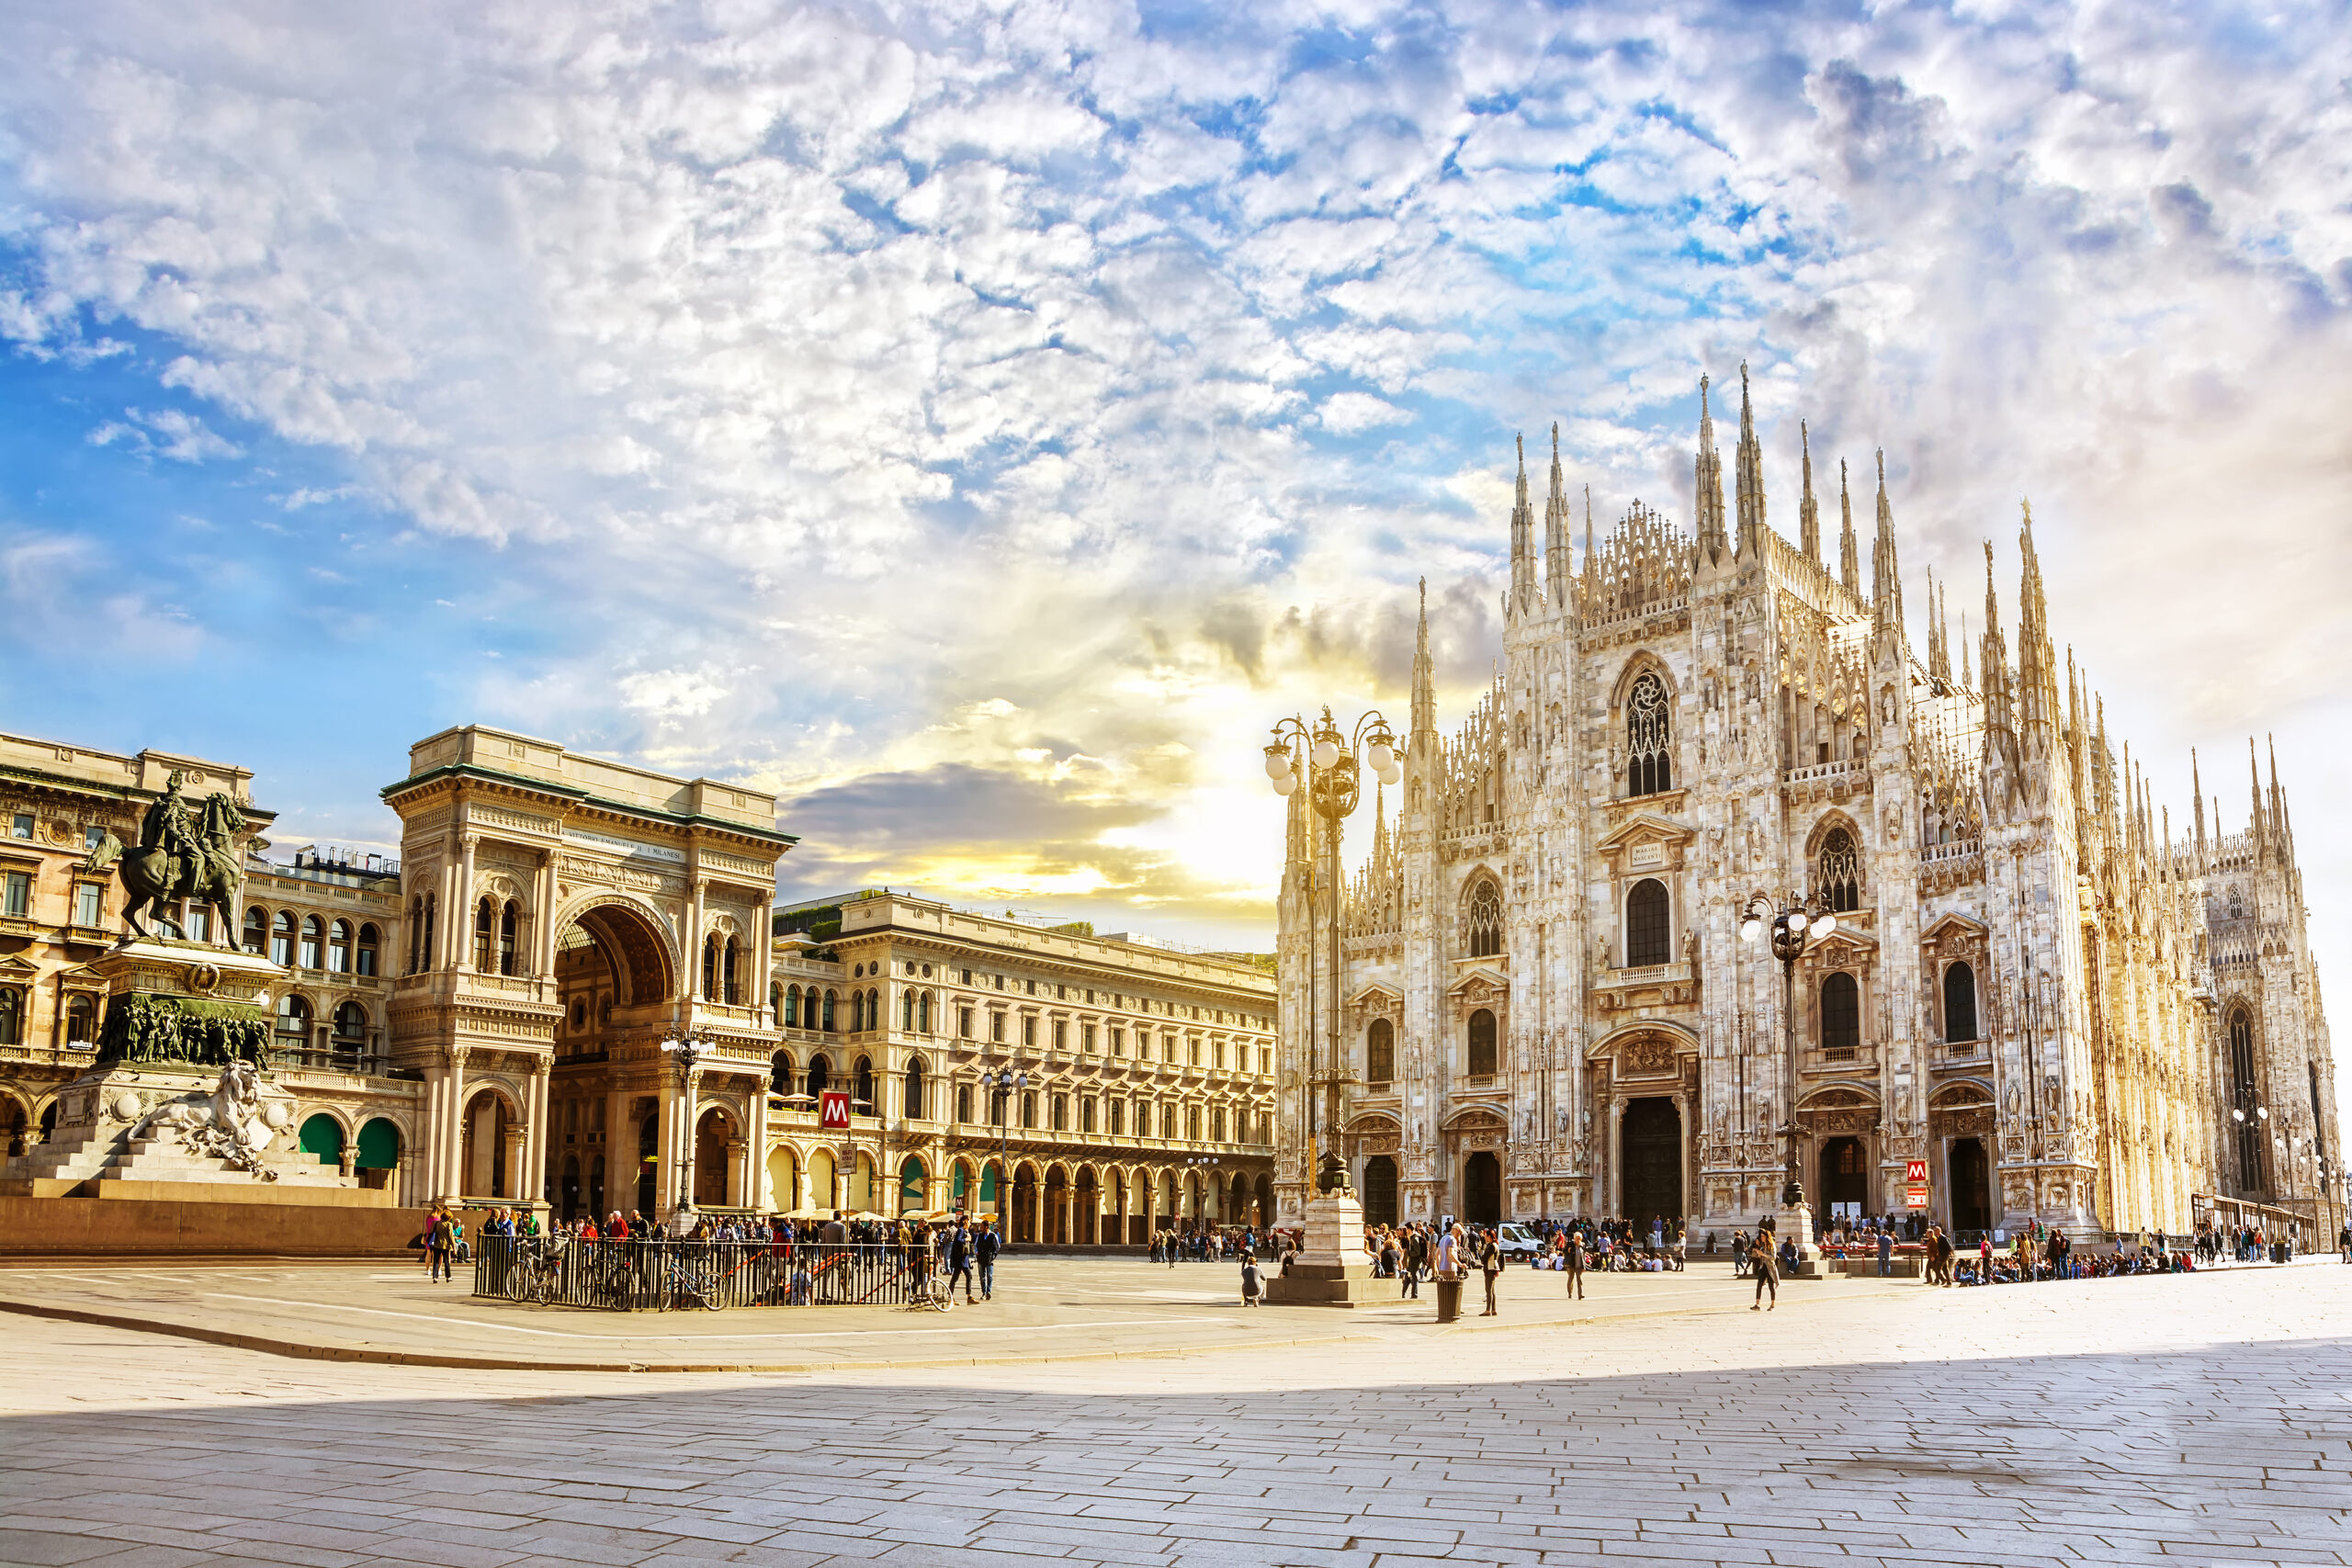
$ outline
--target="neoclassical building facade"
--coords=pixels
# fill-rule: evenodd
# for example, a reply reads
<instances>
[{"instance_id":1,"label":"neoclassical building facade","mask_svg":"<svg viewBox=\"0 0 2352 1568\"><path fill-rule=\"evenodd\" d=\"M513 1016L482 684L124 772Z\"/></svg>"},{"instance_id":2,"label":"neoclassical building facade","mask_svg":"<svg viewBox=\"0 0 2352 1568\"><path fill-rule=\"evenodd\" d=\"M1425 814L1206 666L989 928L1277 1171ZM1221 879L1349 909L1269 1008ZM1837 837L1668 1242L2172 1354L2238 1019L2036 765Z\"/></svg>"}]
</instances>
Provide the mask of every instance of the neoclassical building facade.
<instances>
[{"instance_id":1,"label":"neoclassical building facade","mask_svg":"<svg viewBox=\"0 0 2352 1568\"><path fill-rule=\"evenodd\" d=\"M2243 829L2227 832L2203 795L2177 827L2109 737L2102 705L2052 643L2029 512L2018 535L2017 618L2004 622L1989 544L1983 636L1973 649L1951 642L1940 591L1930 586L1924 652L1911 643L1882 465L1866 561L1841 464L1829 559L1807 446L1794 545L1767 525L1760 456L1744 386L1731 513L1702 382L1692 537L1640 502L1596 546L1588 501L1580 554L1556 445L1540 526L1522 457L1512 518L1503 667L1455 733L1439 732L1424 615L1398 801L1376 799L1370 859L1343 879L1336 833L1293 794L1280 911L1283 1054L1278 1195L1286 1212L1302 1198L1309 1068L1337 1081L1337 1136L1371 1216L1667 1215L1728 1228L1777 1207L1790 1125L1815 1214L1902 1213L1917 1161L1928 1170L1928 1217L1966 1233L2042 1221L2080 1231L2183 1230L2244 1202L2303 1216L2331 1240L2342 1212L2335 1080L2284 792L2256 776ZM1795 1063L1788 1065L1781 964L1738 933L1749 899L1787 890L1819 896L1836 918L1794 971Z\"/></svg>"}]
</instances>

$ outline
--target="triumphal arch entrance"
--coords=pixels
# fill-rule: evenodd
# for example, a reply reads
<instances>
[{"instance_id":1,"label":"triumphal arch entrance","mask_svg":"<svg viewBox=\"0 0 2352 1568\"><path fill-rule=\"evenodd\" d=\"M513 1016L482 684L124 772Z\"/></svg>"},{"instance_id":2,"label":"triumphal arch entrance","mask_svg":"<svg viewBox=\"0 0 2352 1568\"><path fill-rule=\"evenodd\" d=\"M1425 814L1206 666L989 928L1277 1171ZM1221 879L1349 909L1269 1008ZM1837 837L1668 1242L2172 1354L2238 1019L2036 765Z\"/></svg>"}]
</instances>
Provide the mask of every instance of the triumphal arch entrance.
<instances>
[{"instance_id":1,"label":"triumphal arch entrance","mask_svg":"<svg viewBox=\"0 0 2352 1568\"><path fill-rule=\"evenodd\" d=\"M794 840L776 829L774 795L707 779L683 780L571 752L550 742L477 725L433 735L412 748L409 775L383 793L402 821L403 943L390 1008L392 1064L420 1072L426 1088L422 1190L447 1199L539 1205L567 1216L633 1211L658 1219L680 1206L761 1207L767 1069L777 1032L765 1006L775 864Z\"/></svg>"}]
</instances>

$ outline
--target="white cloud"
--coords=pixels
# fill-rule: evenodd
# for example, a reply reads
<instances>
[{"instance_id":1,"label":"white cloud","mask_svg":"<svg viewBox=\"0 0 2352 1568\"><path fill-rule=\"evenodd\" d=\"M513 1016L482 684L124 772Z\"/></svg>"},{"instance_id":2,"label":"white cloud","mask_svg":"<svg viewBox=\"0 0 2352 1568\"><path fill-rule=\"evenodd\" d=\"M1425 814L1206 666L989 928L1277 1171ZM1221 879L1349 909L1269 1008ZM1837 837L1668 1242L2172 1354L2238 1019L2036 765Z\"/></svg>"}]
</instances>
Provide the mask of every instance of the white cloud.
<instances>
[{"instance_id":1,"label":"white cloud","mask_svg":"<svg viewBox=\"0 0 2352 1568\"><path fill-rule=\"evenodd\" d=\"M1809 418L1820 472L1887 448L1905 561L1973 587L1977 544L2033 494L2060 625L2162 765L2229 728L2274 727L2312 779L2352 761L2341 678L2352 537L2339 522L2352 457L2335 409L2352 305L2352 35L2316 4L2225 14L2099 0L2076 8L1413 6L1206 7L1182 17L1041 4L631 12L336 11L100 1L25 22L0 66L8 234L28 259L0 292L0 337L61 356L135 330L174 346L164 381L210 415L332 450L386 536L421 529L480 552L485 597L558 606L544 641L504 640L497 671L447 677L489 716L605 748L809 787L948 765L1014 775L1082 756L1176 814L1121 827L1125 843L1192 858L1195 907L1259 897L1272 876L1271 798L1252 778L1255 735L1277 709L1401 696L1412 579L1429 574L1450 682L1484 682L1512 435L1561 419L1573 486L1591 485L1603 527L1635 495L1687 519L1693 382L1753 367L1775 524L1794 533L1795 419ZM91 435L187 461L225 457L201 423L174 431L124 413ZM2352 865L2352 831L2306 823L2313 867Z\"/></svg>"}]
</instances>

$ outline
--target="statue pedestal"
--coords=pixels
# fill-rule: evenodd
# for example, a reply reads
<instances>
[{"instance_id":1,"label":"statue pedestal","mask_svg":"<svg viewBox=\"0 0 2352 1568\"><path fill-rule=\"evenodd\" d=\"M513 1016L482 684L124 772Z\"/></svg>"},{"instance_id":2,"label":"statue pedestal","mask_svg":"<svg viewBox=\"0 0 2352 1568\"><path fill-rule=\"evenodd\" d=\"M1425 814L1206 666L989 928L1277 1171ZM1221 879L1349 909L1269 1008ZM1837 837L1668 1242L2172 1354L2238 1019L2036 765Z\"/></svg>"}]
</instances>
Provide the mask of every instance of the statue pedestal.
<instances>
[{"instance_id":1,"label":"statue pedestal","mask_svg":"<svg viewBox=\"0 0 2352 1568\"><path fill-rule=\"evenodd\" d=\"M1798 1261L1795 1268L1788 1271L1786 1278L1815 1279L1824 1277L1819 1254L1815 1243L1810 1206L1804 1203L1781 1207L1777 1213L1775 1248L1781 1240L1793 1241Z\"/></svg>"},{"instance_id":2,"label":"statue pedestal","mask_svg":"<svg viewBox=\"0 0 2352 1568\"><path fill-rule=\"evenodd\" d=\"M1306 1203L1304 1244L1286 1276L1277 1272L1268 1280L1269 1303L1346 1307L1368 1303L1372 1300L1373 1267L1363 1249L1363 1205L1352 1193L1342 1191L1318 1197Z\"/></svg>"}]
</instances>

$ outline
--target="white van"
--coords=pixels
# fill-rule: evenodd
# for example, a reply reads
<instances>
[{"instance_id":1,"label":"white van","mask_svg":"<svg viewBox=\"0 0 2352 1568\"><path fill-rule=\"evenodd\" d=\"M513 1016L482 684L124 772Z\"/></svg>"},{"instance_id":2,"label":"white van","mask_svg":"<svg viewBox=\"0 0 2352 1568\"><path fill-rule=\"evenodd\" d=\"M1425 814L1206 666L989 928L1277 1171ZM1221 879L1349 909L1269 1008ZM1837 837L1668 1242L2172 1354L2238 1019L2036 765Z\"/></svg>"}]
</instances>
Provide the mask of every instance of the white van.
<instances>
[{"instance_id":1,"label":"white van","mask_svg":"<svg viewBox=\"0 0 2352 1568\"><path fill-rule=\"evenodd\" d=\"M1498 1227L1498 1247L1507 1259L1515 1257L1533 1258L1544 1249L1544 1244L1532 1230L1519 1224L1507 1222Z\"/></svg>"}]
</instances>

